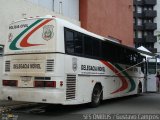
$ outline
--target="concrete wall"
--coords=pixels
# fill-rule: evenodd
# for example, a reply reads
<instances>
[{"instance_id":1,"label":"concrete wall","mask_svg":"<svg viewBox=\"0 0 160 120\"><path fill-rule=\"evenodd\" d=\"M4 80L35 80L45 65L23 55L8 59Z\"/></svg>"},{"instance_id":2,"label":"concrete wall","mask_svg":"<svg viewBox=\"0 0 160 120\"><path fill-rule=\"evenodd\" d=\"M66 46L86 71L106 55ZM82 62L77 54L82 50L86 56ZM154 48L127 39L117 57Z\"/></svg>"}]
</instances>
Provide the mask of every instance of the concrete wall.
<instances>
[{"instance_id":1,"label":"concrete wall","mask_svg":"<svg viewBox=\"0 0 160 120\"><path fill-rule=\"evenodd\" d=\"M133 46L133 0L80 0L80 19L82 27L90 31L101 35L105 37L110 36L119 40L124 44L129 46Z\"/></svg>"},{"instance_id":2,"label":"concrete wall","mask_svg":"<svg viewBox=\"0 0 160 120\"><path fill-rule=\"evenodd\" d=\"M50 10L54 10L54 1L56 0L25 0L28 1L42 7L46 8Z\"/></svg>"},{"instance_id":3,"label":"concrete wall","mask_svg":"<svg viewBox=\"0 0 160 120\"><path fill-rule=\"evenodd\" d=\"M42 16L49 15L49 14L63 18L68 20L78 25L81 24L77 20L69 18L69 15L67 18L67 13L63 14L64 16L58 14L53 12L53 11L46 8L40 6L36 4L33 4L33 3L26 0L0 0L0 25L1 23L0 32L0 44L4 44L6 42L4 41L8 39L8 25L13 21L15 21L24 18L38 16ZM73 3L72 5L74 9L78 9L80 8L74 8L74 7ZM79 2L73 2L76 4ZM73 8L72 11L74 11ZM77 1L79 0L74 0ZM55 0L57 1L59 0ZM65 5L64 3L63 5ZM78 10L74 10L76 11ZM65 9L64 10L65 12Z\"/></svg>"},{"instance_id":4,"label":"concrete wall","mask_svg":"<svg viewBox=\"0 0 160 120\"><path fill-rule=\"evenodd\" d=\"M65 16L70 17L68 18L74 19L78 21L79 19L79 0L25 0L31 2L39 6L41 6L48 9L53 11L58 14L60 13Z\"/></svg>"},{"instance_id":5,"label":"concrete wall","mask_svg":"<svg viewBox=\"0 0 160 120\"><path fill-rule=\"evenodd\" d=\"M60 13L61 11L62 15L63 15L76 20L79 21L79 0L54 0L54 12L56 13ZM62 6L62 11L61 9Z\"/></svg>"}]
</instances>

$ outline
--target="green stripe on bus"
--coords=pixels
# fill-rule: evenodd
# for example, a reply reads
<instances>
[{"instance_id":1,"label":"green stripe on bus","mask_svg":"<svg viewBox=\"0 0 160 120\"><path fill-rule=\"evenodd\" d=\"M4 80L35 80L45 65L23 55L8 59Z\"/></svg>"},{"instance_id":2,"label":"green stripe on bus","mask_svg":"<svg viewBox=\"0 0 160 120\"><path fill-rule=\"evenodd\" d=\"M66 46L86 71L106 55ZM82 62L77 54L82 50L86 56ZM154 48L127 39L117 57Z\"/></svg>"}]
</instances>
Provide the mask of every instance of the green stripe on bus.
<instances>
[{"instance_id":1,"label":"green stripe on bus","mask_svg":"<svg viewBox=\"0 0 160 120\"><path fill-rule=\"evenodd\" d=\"M131 87L129 91L127 92L133 92L131 91L135 90L136 86L135 81L130 77L132 76L128 76L130 75L125 71L122 70L125 70L117 64L115 64L115 67L119 69L119 70L124 72L121 72L128 78L131 84Z\"/></svg>"},{"instance_id":2,"label":"green stripe on bus","mask_svg":"<svg viewBox=\"0 0 160 120\"><path fill-rule=\"evenodd\" d=\"M11 50L20 50L20 48L18 48L17 49L16 44L21 37L33 27L37 24L43 20L44 19L40 19L36 21L28 27L17 36L12 42L9 47Z\"/></svg>"}]
</instances>

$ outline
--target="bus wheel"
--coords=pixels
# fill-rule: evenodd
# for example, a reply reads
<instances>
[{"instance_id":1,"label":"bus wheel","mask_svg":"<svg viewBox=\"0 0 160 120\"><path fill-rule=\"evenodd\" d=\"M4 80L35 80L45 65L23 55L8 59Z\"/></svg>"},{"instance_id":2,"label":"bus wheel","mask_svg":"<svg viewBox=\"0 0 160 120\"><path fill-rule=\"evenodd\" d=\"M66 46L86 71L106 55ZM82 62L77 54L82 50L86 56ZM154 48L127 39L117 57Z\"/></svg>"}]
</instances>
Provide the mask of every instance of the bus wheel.
<instances>
[{"instance_id":1,"label":"bus wheel","mask_svg":"<svg viewBox=\"0 0 160 120\"><path fill-rule=\"evenodd\" d=\"M92 107L97 107L100 103L102 99L102 89L101 85L97 84L96 84L93 90L92 95L92 99L90 105Z\"/></svg>"},{"instance_id":2,"label":"bus wheel","mask_svg":"<svg viewBox=\"0 0 160 120\"><path fill-rule=\"evenodd\" d=\"M138 86L137 94L141 94L142 92L142 84L140 82Z\"/></svg>"}]
</instances>

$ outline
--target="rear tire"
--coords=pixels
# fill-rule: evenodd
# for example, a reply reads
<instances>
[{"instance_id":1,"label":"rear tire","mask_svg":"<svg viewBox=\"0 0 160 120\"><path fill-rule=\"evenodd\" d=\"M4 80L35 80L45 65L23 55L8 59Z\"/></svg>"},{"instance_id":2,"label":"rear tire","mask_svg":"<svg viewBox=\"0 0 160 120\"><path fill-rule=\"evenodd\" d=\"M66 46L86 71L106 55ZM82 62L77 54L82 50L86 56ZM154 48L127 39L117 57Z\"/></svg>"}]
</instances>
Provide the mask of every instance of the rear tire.
<instances>
[{"instance_id":1,"label":"rear tire","mask_svg":"<svg viewBox=\"0 0 160 120\"><path fill-rule=\"evenodd\" d=\"M102 87L100 85L96 84L93 90L92 95L90 106L92 107L96 107L99 106L100 103L102 99Z\"/></svg>"}]
</instances>

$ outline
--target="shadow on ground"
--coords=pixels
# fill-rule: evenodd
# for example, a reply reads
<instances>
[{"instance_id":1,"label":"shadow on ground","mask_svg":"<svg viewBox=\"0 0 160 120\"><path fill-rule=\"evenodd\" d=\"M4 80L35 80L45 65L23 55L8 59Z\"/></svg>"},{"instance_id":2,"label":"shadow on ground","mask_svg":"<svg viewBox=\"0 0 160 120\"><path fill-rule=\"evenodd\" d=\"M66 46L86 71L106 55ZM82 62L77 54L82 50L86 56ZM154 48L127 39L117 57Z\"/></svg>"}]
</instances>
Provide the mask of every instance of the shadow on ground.
<instances>
[{"instance_id":1,"label":"shadow on ground","mask_svg":"<svg viewBox=\"0 0 160 120\"><path fill-rule=\"evenodd\" d=\"M89 104L73 105L65 105L67 106L61 105L55 105L50 104L46 105L43 109L38 110L37 108L37 110L33 110L32 112L32 110L29 112L27 113L34 115L41 115L54 116L65 115L79 113L81 111L87 110L90 109L94 109L92 110L96 111L94 110L98 108L93 108L90 107ZM133 99L138 97L142 97L144 95L138 95L140 96L134 95L131 96L123 97L111 99L106 100L102 101L101 105L97 107L99 108L100 107L114 104L116 103L128 101L128 100ZM22 110L20 108L17 112L25 111L26 110Z\"/></svg>"}]
</instances>

